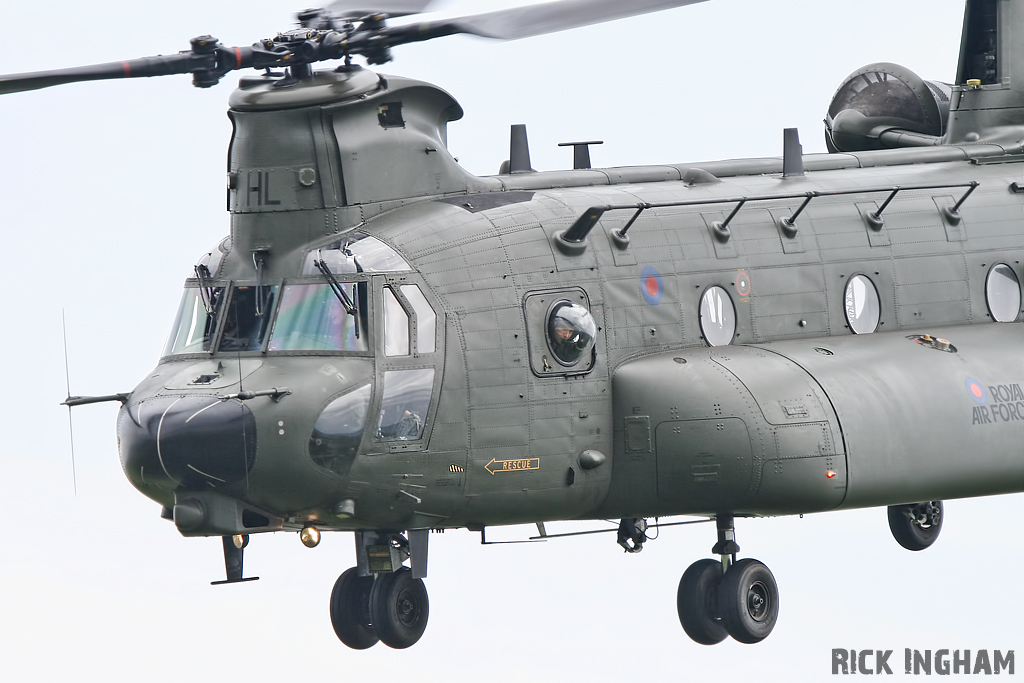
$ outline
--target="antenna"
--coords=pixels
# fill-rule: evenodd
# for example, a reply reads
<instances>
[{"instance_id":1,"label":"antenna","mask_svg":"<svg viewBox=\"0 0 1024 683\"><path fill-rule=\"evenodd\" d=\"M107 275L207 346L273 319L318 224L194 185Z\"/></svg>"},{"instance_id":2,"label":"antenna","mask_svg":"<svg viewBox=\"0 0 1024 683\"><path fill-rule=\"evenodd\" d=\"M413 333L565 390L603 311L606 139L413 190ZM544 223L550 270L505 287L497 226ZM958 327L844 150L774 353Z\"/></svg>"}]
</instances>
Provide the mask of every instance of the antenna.
<instances>
[{"instance_id":1,"label":"antenna","mask_svg":"<svg viewBox=\"0 0 1024 683\"><path fill-rule=\"evenodd\" d=\"M784 134L783 177L797 177L805 175L804 171L802 145L800 144L798 128L786 128Z\"/></svg>"},{"instance_id":2,"label":"antenna","mask_svg":"<svg viewBox=\"0 0 1024 683\"><path fill-rule=\"evenodd\" d=\"M70 444L74 492L77 497L77 480L74 447L73 423L70 388L69 369L68 353L67 349L66 322L64 309L62 307L62 326L64 349L65 369L67 392L67 398L65 403L68 407L69 427Z\"/></svg>"},{"instance_id":3,"label":"antenna","mask_svg":"<svg viewBox=\"0 0 1024 683\"><path fill-rule=\"evenodd\" d=\"M510 140L509 174L535 172L531 165L530 154L527 132L525 124L515 124L511 125Z\"/></svg>"}]
</instances>

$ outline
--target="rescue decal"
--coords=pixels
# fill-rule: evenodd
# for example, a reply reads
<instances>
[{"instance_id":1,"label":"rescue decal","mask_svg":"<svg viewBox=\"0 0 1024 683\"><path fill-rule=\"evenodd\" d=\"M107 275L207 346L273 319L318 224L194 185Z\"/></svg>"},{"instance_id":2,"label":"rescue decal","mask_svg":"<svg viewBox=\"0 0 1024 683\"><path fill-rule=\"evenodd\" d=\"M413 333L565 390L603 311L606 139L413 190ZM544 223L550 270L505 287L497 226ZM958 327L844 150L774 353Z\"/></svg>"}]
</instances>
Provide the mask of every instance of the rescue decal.
<instances>
[{"instance_id":1,"label":"rescue decal","mask_svg":"<svg viewBox=\"0 0 1024 683\"><path fill-rule=\"evenodd\" d=\"M511 472L533 470L538 470L540 467L540 458L535 458L500 460L493 459L485 465L485 469L490 473L494 475L500 472Z\"/></svg>"}]
</instances>

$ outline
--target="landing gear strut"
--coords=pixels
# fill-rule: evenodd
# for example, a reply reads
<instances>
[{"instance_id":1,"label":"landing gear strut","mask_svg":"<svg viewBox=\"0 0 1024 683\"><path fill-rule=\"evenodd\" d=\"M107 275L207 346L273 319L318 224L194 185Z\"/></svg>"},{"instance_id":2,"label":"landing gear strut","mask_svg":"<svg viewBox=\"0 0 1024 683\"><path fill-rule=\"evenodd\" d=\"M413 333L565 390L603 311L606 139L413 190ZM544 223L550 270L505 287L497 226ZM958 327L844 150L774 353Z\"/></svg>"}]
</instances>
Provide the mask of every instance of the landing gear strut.
<instances>
[{"instance_id":1,"label":"landing gear strut","mask_svg":"<svg viewBox=\"0 0 1024 683\"><path fill-rule=\"evenodd\" d=\"M912 551L919 551L929 547L936 541L942 528L943 506L942 501L931 501L915 504L888 506L888 520L891 531L896 541L905 548Z\"/></svg>"},{"instance_id":2,"label":"landing gear strut","mask_svg":"<svg viewBox=\"0 0 1024 683\"><path fill-rule=\"evenodd\" d=\"M740 549L735 540L733 516L721 515L716 518L719 539L711 551L721 557L718 561L709 559L699 560L689 567L681 578L677 594L677 605L679 618L685 632L698 644L712 645L719 643L728 635L743 643L756 643L767 637L772 631L777 620L779 605L777 585L769 569L761 562L751 559L736 560L736 555Z\"/></svg>"},{"instance_id":3,"label":"landing gear strut","mask_svg":"<svg viewBox=\"0 0 1024 683\"><path fill-rule=\"evenodd\" d=\"M336 634L343 643L353 649L368 649L379 641L395 649L404 649L416 643L424 632L429 614L429 601L422 578L426 573L427 545L427 530L410 531L408 540L401 533L373 532L356 532L357 566L345 571L336 582L330 600L331 621ZM403 566L405 559L411 559L412 568Z\"/></svg>"}]
</instances>

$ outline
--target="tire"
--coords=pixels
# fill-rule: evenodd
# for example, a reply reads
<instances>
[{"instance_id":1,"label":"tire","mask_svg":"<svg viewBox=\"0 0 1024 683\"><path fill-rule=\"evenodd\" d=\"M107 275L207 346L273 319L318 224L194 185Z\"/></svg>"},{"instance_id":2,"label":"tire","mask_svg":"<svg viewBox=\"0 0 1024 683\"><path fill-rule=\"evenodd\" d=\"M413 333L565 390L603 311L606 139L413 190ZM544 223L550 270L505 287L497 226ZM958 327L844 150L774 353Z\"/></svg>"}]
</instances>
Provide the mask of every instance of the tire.
<instances>
[{"instance_id":1,"label":"tire","mask_svg":"<svg viewBox=\"0 0 1024 683\"><path fill-rule=\"evenodd\" d=\"M773 575L765 565L755 559L743 559L732 565L724 575L718 589L718 604L722 622L729 635L739 642L749 644L760 642L771 633L776 623L779 609L778 589Z\"/></svg>"},{"instance_id":2,"label":"tire","mask_svg":"<svg viewBox=\"0 0 1024 683\"><path fill-rule=\"evenodd\" d=\"M395 572L380 576L375 583L370 599L370 608L371 618L380 639L385 645L395 649L404 649L416 643L424 632L429 614L429 605L427 592L422 580L412 578L410 569L404 567Z\"/></svg>"},{"instance_id":3,"label":"tire","mask_svg":"<svg viewBox=\"0 0 1024 683\"><path fill-rule=\"evenodd\" d=\"M684 630L691 639L702 645L713 645L721 642L729 635L717 614L717 589L723 577L721 562L711 559L704 559L691 564L684 573L680 581L677 593L677 608L680 622Z\"/></svg>"},{"instance_id":4,"label":"tire","mask_svg":"<svg viewBox=\"0 0 1024 683\"><path fill-rule=\"evenodd\" d=\"M891 532L897 542L903 547L912 551L919 551L930 547L937 539L941 530L944 514L942 501L933 501L928 503L907 505L888 506L888 519ZM933 506L931 517L938 521L922 524L908 512L921 505Z\"/></svg>"},{"instance_id":5,"label":"tire","mask_svg":"<svg viewBox=\"0 0 1024 683\"><path fill-rule=\"evenodd\" d=\"M344 644L353 649L361 650L370 648L379 640L370 615L370 598L374 581L373 577L359 577L357 568L350 568L339 577L334 586L330 601L330 617L336 635Z\"/></svg>"}]
</instances>

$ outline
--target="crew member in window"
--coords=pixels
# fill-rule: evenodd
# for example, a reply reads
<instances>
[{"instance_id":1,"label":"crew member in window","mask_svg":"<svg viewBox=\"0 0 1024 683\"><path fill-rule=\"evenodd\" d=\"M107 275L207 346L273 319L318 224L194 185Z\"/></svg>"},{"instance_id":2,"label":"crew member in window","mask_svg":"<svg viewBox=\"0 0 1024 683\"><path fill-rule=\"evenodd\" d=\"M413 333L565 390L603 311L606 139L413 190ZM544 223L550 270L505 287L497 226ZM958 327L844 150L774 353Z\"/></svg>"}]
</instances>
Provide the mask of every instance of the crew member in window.
<instances>
[{"instance_id":1,"label":"crew member in window","mask_svg":"<svg viewBox=\"0 0 1024 683\"><path fill-rule=\"evenodd\" d=\"M575 325L563 317L556 316L553 321L552 349L556 356L564 361L571 361L577 359L582 351L586 346L588 341Z\"/></svg>"},{"instance_id":2,"label":"crew member in window","mask_svg":"<svg viewBox=\"0 0 1024 683\"><path fill-rule=\"evenodd\" d=\"M394 437L407 440L418 438L423 428L423 422L421 417L415 411L407 410L404 411L403 416L396 426L394 432Z\"/></svg>"}]
</instances>

